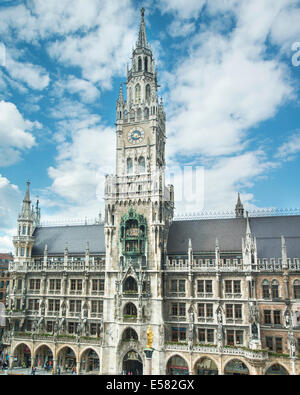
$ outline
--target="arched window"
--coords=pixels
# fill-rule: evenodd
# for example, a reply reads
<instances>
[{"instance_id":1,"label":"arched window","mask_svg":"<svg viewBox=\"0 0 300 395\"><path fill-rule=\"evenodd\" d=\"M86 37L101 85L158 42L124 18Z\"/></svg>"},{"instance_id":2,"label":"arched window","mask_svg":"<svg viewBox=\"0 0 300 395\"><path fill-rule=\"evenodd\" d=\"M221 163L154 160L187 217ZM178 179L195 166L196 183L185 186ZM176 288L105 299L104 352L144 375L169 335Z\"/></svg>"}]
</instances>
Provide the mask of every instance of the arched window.
<instances>
[{"instance_id":1,"label":"arched window","mask_svg":"<svg viewBox=\"0 0 300 395\"><path fill-rule=\"evenodd\" d=\"M139 173L145 173L146 170L145 159L144 157L140 157L138 161L139 169Z\"/></svg>"},{"instance_id":2,"label":"arched window","mask_svg":"<svg viewBox=\"0 0 300 395\"><path fill-rule=\"evenodd\" d=\"M269 299L270 297L270 285L268 280L263 280L262 285L262 289L263 299Z\"/></svg>"},{"instance_id":3,"label":"arched window","mask_svg":"<svg viewBox=\"0 0 300 395\"><path fill-rule=\"evenodd\" d=\"M145 93L146 101L149 102L150 102L151 94L151 89L149 84L146 85Z\"/></svg>"},{"instance_id":4,"label":"arched window","mask_svg":"<svg viewBox=\"0 0 300 395\"><path fill-rule=\"evenodd\" d=\"M278 299L279 297L279 284L277 280L273 280L272 283L272 299Z\"/></svg>"},{"instance_id":5,"label":"arched window","mask_svg":"<svg viewBox=\"0 0 300 395\"><path fill-rule=\"evenodd\" d=\"M144 112L144 119L147 120L149 119L149 108L147 107L145 107Z\"/></svg>"},{"instance_id":6,"label":"arched window","mask_svg":"<svg viewBox=\"0 0 300 395\"><path fill-rule=\"evenodd\" d=\"M148 71L148 59L149 58L145 57L144 62L144 70L147 71Z\"/></svg>"},{"instance_id":7,"label":"arched window","mask_svg":"<svg viewBox=\"0 0 300 395\"><path fill-rule=\"evenodd\" d=\"M138 70L139 72L142 71L142 60L140 56L138 59Z\"/></svg>"},{"instance_id":8,"label":"arched window","mask_svg":"<svg viewBox=\"0 0 300 395\"><path fill-rule=\"evenodd\" d=\"M140 102L141 100L141 88L140 84L137 84L135 88L135 98L136 102Z\"/></svg>"},{"instance_id":9,"label":"arched window","mask_svg":"<svg viewBox=\"0 0 300 395\"><path fill-rule=\"evenodd\" d=\"M293 285L294 291L294 298L296 299L300 299L300 282L299 280L295 280Z\"/></svg>"},{"instance_id":10,"label":"arched window","mask_svg":"<svg viewBox=\"0 0 300 395\"><path fill-rule=\"evenodd\" d=\"M136 317L137 315L137 311L136 307L133 303L129 303L125 305L124 310L124 315L129 316Z\"/></svg>"},{"instance_id":11,"label":"arched window","mask_svg":"<svg viewBox=\"0 0 300 395\"><path fill-rule=\"evenodd\" d=\"M123 333L122 338L123 341L130 340L138 340L138 336L136 331L135 330L131 328L127 328Z\"/></svg>"},{"instance_id":12,"label":"arched window","mask_svg":"<svg viewBox=\"0 0 300 395\"><path fill-rule=\"evenodd\" d=\"M127 174L133 174L133 162L131 158L127 158Z\"/></svg>"},{"instance_id":13,"label":"arched window","mask_svg":"<svg viewBox=\"0 0 300 395\"><path fill-rule=\"evenodd\" d=\"M123 292L128 293L136 293L138 292L138 288L136 280L133 277L129 276L125 281L123 287Z\"/></svg>"}]
</instances>

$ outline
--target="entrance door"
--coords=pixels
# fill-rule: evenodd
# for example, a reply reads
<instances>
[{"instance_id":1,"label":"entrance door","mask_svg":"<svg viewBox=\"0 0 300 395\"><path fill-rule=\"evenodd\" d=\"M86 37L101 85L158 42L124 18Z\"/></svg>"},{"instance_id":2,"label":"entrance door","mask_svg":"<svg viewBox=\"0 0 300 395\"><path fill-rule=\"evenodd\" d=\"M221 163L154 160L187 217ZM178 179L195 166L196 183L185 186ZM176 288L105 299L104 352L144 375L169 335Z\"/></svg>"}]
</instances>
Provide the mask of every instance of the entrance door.
<instances>
[{"instance_id":1,"label":"entrance door","mask_svg":"<svg viewBox=\"0 0 300 395\"><path fill-rule=\"evenodd\" d=\"M143 373L143 364L141 358L138 353L132 350L127 353L123 359L122 374L127 375L142 375Z\"/></svg>"}]
</instances>

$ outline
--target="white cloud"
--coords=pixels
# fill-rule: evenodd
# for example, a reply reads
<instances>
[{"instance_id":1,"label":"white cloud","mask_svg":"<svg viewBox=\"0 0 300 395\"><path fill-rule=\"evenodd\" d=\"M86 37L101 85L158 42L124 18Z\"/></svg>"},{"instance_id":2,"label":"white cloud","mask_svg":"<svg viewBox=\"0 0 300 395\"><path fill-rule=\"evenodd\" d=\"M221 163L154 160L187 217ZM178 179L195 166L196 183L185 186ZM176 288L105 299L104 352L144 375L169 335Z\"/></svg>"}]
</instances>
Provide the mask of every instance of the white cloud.
<instances>
[{"instance_id":1,"label":"white cloud","mask_svg":"<svg viewBox=\"0 0 300 395\"><path fill-rule=\"evenodd\" d=\"M238 191L245 191L253 186L258 176L263 177L276 165L260 154L263 149L262 142L256 142L256 151L250 148L253 144L255 135L251 133L261 122L273 118L281 107L294 98L294 88L288 65L275 55L272 59L266 55L267 42L282 11L294 1L263 2L256 0L251 2L221 1L207 3L207 12L213 20L212 24L185 42L188 56L177 60L176 69L160 75L160 79L167 81L169 90L166 110L169 121L167 126L168 136L167 152L169 161L187 163L191 162L205 166L205 208L215 208L234 207ZM236 18L230 33L220 34L220 22L224 17L225 12ZM249 204L256 202L251 193L243 193ZM180 10L174 8L174 23L180 23L182 18L176 15ZM192 210L192 204L179 204L183 209Z\"/></svg>"},{"instance_id":2,"label":"white cloud","mask_svg":"<svg viewBox=\"0 0 300 395\"><path fill-rule=\"evenodd\" d=\"M8 73L12 79L25 84L32 89L38 90L42 90L47 87L50 81L49 75L43 67L27 62L13 59L11 55L7 51L6 62L5 66Z\"/></svg>"},{"instance_id":3,"label":"white cloud","mask_svg":"<svg viewBox=\"0 0 300 395\"><path fill-rule=\"evenodd\" d=\"M183 19L194 18L198 18L201 11L207 0L188 0L190 1L182 0L160 0L157 5L163 13L169 12L167 13L175 13L177 17Z\"/></svg>"},{"instance_id":4,"label":"white cloud","mask_svg":"<svg viewBox=\"0 0 300 395\"><path fill-rule=\"evenodd\" d=\"M73 130L71 142L66 141L60 144L55 167L48 168L48 175L53 181L49 191L65 201L61 206L64 217L95 216L103 204L105 174L114 172L115 154L115 134L113 129L98 125L87 128Z\"/></svg>"},{"instance_id":5,"label":"white cloud","mask_svg":"<svg viewBox=\"0 0 300 395\"><path fill-rule=\"evenodd\" d=\"M42 126L37 122L32 122L25 120L13 103L2 101L0 101L0 166L7 166L12 164L19 160L21 152L24 150L32 148L35 144L35 137L29 132L36 128L40 128Z\"/></svg>"},{"instance_id":6,"label":"white cloud","mask_svg":"<svg viewBox=\"0 0 300 395\"><path fill-rule=\"evenodd\" d=\"M0 174L0 230L7 232L11 229L17 227L17 219L19 211L21 207L20 204L22 200L22 196L21 193L16 185L10 183L8 179ZM6 233L3 237L8 235Z\"/></svg>"},{"instance_id":7,"label":"white cloud","mask_svg":"<svg viewBox=\"0 0 300 395\"><path fill-rule=\"evenodd\" d=\"M296 155L300 152L300 130L299 130L293 134L288 140L288 141L284 143L279 147L277 152L275 156L276 157L287 161L294 160Z\"/></svg>"},{"instance_id":8,"label":"white cloud","mask_svg":"<svg viewBox=\"0 0 300 395\"><path fill-rule=\"evenodd\" d=\"M56 89L59 93L61 97L65 90L72 94L78 94L82 102L89 103L93 102L99 98L100 94L99 90L90 82L86 80L80 79L74 76L70 75L67 79L61 81L57 81L55 85L56 85Z\"/></svg>"}]
</instances>

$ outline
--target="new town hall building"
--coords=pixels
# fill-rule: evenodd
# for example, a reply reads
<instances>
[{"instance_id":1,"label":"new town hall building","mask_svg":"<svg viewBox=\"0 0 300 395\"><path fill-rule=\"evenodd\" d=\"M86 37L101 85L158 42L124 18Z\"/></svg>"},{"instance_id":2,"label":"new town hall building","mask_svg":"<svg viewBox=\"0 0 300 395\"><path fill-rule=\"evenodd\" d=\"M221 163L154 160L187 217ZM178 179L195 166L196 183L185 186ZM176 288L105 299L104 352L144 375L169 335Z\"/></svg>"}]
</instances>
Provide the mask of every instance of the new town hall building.
<instances>
[{"instance_id":1,"label":"new town hall building","mask_svg":"<svg viewBox=\"0 0 300 395\"><path fill-rule=\"evenodd\" d=\"M150 324L154 333L152 374L230 374L269 375L300 374L300 216L280 216L248 217L239 198L236 207L236 215L232 218L174 220L174 187L164 183L166 131L165 126L166 119L162 102L158 98L158 79L151 48L147 40L142 9L142 19L137 43L132 55L132 66L127 72L126 101L121 87L117 103L116 138L116 174L107 176L105 188L105 220L93 225L40 227L40 208L31 206L29 183L18 220L17 234L13 239L15 250L14 262L10 264L10 286L7 310L7 327L3 340L8 352L11 364L18 365L23 363L42 367L47 362L64 371L75 366L78 374L94 373L99 374L142 374L145 363L146 331Z\"/></svg>"}]
</instances>

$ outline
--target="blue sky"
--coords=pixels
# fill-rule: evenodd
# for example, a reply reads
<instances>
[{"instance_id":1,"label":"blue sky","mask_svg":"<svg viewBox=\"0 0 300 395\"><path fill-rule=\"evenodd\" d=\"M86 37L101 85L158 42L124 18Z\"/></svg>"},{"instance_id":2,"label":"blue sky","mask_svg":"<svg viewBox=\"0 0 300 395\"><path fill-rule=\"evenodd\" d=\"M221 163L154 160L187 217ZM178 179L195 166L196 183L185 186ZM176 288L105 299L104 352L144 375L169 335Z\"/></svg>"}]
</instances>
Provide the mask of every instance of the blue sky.
<instances>
[{"instance_id":1,"label":"blue sky","mask_svg":"<svg viewBox=\"0 0 300 395\"><path fill-rule=\"evenodd\" d=\"M182 198L178 192L176 205L178 213L199 211L203 208L221 210L234 207L239 191L246 207L300 208L299 168L300 164L299 88L300 74L300 2L293 0L225 0L160 0L155 1L111 0L52 0L48 2L40 0L2 1L0 8L0 251L11 250L11 236L15 233L17 216L25 192L26 180L30 178L32 200L39 196L44 221L66 218L95 218L103 208L103 186L105 173L114 173L115 123L115 106L120 84L126 80L126 67L136 40L140 21L140 7L145 6L147 34L158 64L160 93L164 100L167 117L167 156L169 169L174 172L175 196L181 185L183 165L203 168L197 196Z\"/></svg>"}]
</instances>

